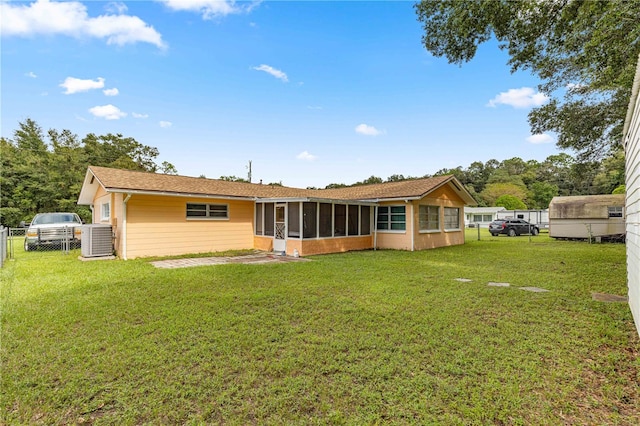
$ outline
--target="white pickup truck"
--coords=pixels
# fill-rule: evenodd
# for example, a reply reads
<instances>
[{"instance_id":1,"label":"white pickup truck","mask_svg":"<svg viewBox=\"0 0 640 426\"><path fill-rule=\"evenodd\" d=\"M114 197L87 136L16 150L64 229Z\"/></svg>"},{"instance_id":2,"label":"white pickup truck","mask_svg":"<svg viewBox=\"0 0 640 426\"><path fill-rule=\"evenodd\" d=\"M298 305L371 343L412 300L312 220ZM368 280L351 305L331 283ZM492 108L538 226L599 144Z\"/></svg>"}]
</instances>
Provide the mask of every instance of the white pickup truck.
<instances>
[{"instance_id":1,"label":"white pickup truck","mask_svg":"<svg viewBox=\"0 0 640 426\"><path fill-rule=\"evenodd\" d=\"M69 248L79 248L81 243L81 228L82 222L79 216L74 213L57 212L53 213L40 213L35 216L31 222L26 232L24 243L24 247L25 251L31 251L42 247L61 248L63 244L69 242Z\"/></svg>"}]
</instances>

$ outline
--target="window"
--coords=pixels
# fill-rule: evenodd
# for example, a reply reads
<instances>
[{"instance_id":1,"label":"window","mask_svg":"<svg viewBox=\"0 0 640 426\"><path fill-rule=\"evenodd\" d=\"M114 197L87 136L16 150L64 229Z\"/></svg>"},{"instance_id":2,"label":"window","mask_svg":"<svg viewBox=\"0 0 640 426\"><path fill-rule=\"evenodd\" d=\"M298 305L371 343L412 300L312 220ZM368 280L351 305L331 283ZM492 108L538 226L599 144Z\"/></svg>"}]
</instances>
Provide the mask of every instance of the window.
<instances>
[{"instance_id":1,"label":"window","mask_svg":"<svg viewBox=\"0 0 640 426\"><path fill-rule=\"evenodd\" d=\"M406 230L406 219L405 206L380 206L378 209L378 216L376 225L376 229L381 230Z\"/></svg>"},{"instance_id":2,"label":"window","mask_svg":"<svg viewBox=\"0 0 640 426\"><path fill-rule=\"evenodd\" d=\"M439 207L437 206L419 205L419 227L420 231L437 231L440 229L439 218Z\"/></svg>"},{"instance_id":3,"label":"window","mask_svg":"<svg viewBox=\"0 0 640 426\"><path fill-rule=\"evenodd\" d=\"M256 226L256 235L263 235L263 204L257 202L256 207L256 216L255 220Z\"/></svg>"},{"instance_id":4,"label":"window","mask_svg":"<svg viewBox=\"0 0 640 426\"><path fill-rule=\"evenodd\" d=\"M332 237L333 235L332 228L333 230L332 223L333 213L332 204L328 203L319 203L319 237Z\"/></svg>"},{"instance_id":5,"label":"window","mask_svg":"<svg viewBox=\"0 0 640 426\"><path fill-rule=\"evenodd\" d=\"M444 207L444 224L445 230L453 230L460 229L459 222L459 215L460 209L456 208Z\"/></svg>"},{"instance_id":6,"label":"window","mask_svg":"<svg viewBox=\"0 0 640 426\"><path fill-rule=\"evenodd\" d=\"M292 202L288 204L288 237L300 238L300 202Z\"/></svg>"},{"instance_id":7,"label":"window","mask_svg":"<svg viewBox=\"0 0 640 426\"><path fill-rule=\"evenodd\" d=\"M483 222L489 222L493 221L493 219L492 215L488 214L490 215L483 215Z\"/></svg>"},{"instance_id":8,"label":"window","mask_svg":"<svg viewBox=\"0 0 640 426\"><path fill-rule=\"evenodd\" d=\"M108 201L107 203L103 203L101 206L101 220L109 220L110 218L110 204Z\"/></svg>"},{"instance_id":9,"label":"window","mask_svg":"<svg viewBox=\"0 0 640 426\"><path fill-rule=\"evenodd\" d=\"M370 235L371 231L371 223L370 210L370 206L361 206L360 217L360 235Z\"/></svg>"},{"instance_id":10,"label":"window","mask_svg":"<svg viewBox=\"0 0 640 426\"><path fill-rule=\"evenodd\" d=\"M264 203L264 235L269 236L274 236L274 224L275 226L274 217L274 203Z\"/></svg>"},{"instance_id":11,"label":"window","mask_svg":"<svg viewBox=\"0 0 640 426\"><path fill-rule=\"evenodd\" d=\"M188 203L186 207L186 214L187 218L195 218L218 219L228 219L228 205L224 204L190 204Z\"/></svg>"},{"instance_id":12,"label":"window","mask_svg":"<svg viewBox=\"0 0 640 426\"><path fill-rule=\"evenodd\" d=\"M317 238L317 203L313 202L304 202L303 205L303 238Z\"/></svg>"},{"instance_id":13,"label":"window","mask_svg":"<svg viewBox=\"0 0 640 426\"><path fill-rule=\"evenodd\" d=\"M621 206L612 206L608 207L608 217L611 218L622 218L623 216L623 207Z\"/></svg>"},{"instance_id":14,"label":"window","mask_svg":"<svg viewBox=\"0 0 640 426\"><path fill-rule=\"evenodd\" d=\"M334 236L346 236L346 205L340 204L336 204L334 207Z\"/></svg>"}]
</instances>

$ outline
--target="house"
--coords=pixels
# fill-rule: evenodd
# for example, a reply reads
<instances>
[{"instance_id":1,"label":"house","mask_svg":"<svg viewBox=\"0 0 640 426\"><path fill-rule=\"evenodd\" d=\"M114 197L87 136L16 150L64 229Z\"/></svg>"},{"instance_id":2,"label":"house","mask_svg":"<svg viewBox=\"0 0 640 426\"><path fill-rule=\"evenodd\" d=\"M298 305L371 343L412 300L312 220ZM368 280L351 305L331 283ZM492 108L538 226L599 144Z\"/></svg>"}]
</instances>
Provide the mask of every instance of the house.
<instances>
[{"instance_id":1,"label":"house","mask_svg":"<svg viewBox=\"0 0 640 426\"><path fill-rule=\"evenodd\" d=\"M629 303L638 332L640 333L640 95L640 56L639 56L629 105L623 131L624 143L626 157L626 237L628 290Z\"/></svg>"},{"instance_id":2,"label":"house","mask_svg":"<svg viewBox=\"0 0 640 426\"><path fill-rule=\"evenodd\" d=\"M465 226L470 227L475 227L488 228L490 223L498 218L498 212L504 211L507 209L504 207L464 207L465 221Z\"/></svg>"},{"instance_id":3,"label":"house","mask_svg":"<svg viewBox=\"0 0 640 426\"><path fill-rule=\"evenodd\" d=\"M116 253L124 259L149 256L161 256L240 249L257 249L304 256L308 255L377 248L419 250L464 243L463 208L476 202L453 175L334 189L314 190L151 173L91 166L87 170L77 204L91 206L94 223L110 224L114 228Z\"/></svg>"},{"instance_id":4,"label":"house","mask_svg":"<svg viewBox=\"0 0 640 426\"><path fill-rule=\"evenodd\" d=\"M602 238L620 239L624 237L625 231L625 214L624 210L625 200L624 194L607 194L605 195L570 196L554 197L549 205L549 236L555 238L581 239Z\"/></svg>"}]
</instances>

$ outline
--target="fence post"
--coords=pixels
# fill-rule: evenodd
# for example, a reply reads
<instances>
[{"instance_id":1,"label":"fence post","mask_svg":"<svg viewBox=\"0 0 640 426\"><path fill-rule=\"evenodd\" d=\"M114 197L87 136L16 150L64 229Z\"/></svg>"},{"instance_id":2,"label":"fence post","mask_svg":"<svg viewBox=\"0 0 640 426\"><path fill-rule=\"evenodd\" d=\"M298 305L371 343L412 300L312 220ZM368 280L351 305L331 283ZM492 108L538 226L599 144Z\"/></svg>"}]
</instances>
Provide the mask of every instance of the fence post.
<instances>
[{"instance_id":1,"label":"fence post","mask_svg":"<svg viewBox=\"0 0 640 426\"><path fill-rule=\"evenodd\" d=\"M4 262L7 257L8 241L8 228L6 228L2 226L0 226L0 268L4 267Z\"/></svg>"}]
</instances>

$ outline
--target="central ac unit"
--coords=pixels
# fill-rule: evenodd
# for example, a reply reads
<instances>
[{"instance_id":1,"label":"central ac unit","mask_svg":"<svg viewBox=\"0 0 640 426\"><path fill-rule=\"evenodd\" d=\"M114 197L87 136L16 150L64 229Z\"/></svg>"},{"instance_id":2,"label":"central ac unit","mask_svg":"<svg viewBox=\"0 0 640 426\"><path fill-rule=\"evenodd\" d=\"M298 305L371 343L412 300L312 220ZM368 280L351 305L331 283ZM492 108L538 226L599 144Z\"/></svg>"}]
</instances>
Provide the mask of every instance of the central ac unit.
<instances>
[{"instance_id":1,"label":"central ac unit","mask_svg":"<svg viewBox=\"0 0 640 426\"><path fill-rule=\"evenodd\" d=\"M92 224L90 225L83 225L81 228L81 251L82 257L92 257L109 256L113 255L113 245L112 226L103 224Z\"/></svg>"}]
</instances>

